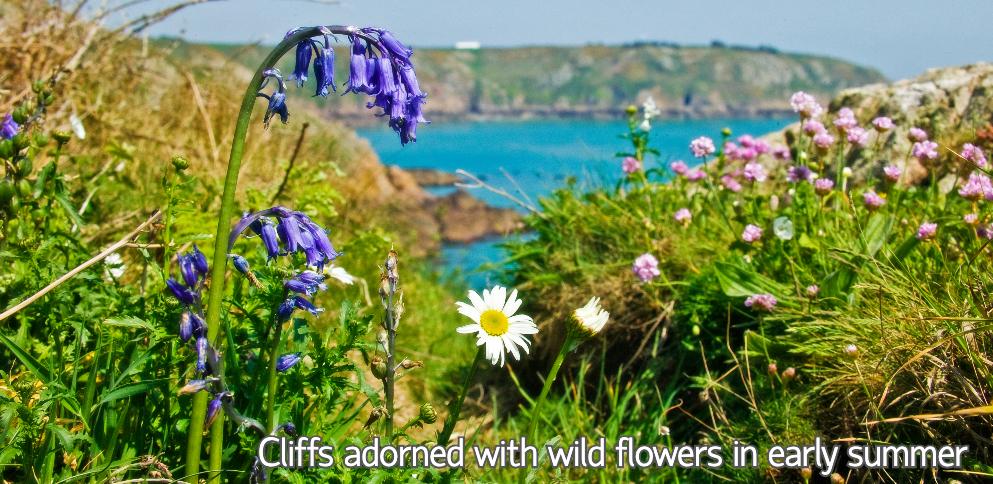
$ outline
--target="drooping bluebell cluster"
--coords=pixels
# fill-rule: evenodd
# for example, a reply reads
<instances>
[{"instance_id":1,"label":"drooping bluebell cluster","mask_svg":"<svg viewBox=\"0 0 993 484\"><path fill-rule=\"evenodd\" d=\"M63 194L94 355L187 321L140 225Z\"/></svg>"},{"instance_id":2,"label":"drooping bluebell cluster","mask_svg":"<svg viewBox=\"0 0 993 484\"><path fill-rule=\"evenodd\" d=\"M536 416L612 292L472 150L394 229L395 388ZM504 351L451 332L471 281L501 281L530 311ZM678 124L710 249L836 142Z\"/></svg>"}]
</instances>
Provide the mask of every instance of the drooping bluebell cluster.
<instances>
[{"instance_id":1,"label":"drooping bluebell cluster","mask_svg":"<svg viewBox=\"0 0 993 484\"><path fill-rule=\"evenodd\" d=\"M340 255L334 248L328 236L327 231L302 212L294 211L282 206L279 206L245 215L235 227L229 239L229 252L240 234L249 228L261 239L270 260L285 255L302 252L306 257L307 265L320 270Z\"/></svg>"},{"instance_id":2,"label":"drooping bluebell cluster","mask_svg":"<svg viewBox=\"0 0 993 484\"><path fill-rule=\"evenodd\" d=\"M179 302L184 306L184 310L180 317L178 335L184 343L194 339L194 347L197 353L196 369L201 375L210 374L207 362L209 350L206 335L206 325L204 321L201 295L209 270L206 257L194 243L192 251L184 254L178 254L176 259L180 274L181 282L172 277L167 280L167 286Z\"/></svg>"},{"instance_id":3,"label":"drooping bluebell cluster","mask_svg":"<svg viewBox=\"0 0 993 484\"><path fill-rule=\"evenodd\" d=\"M313 271L308 270L303 272L284 282L284 287L289 291L310 296L321 290L326 290L327 286L324 283L324 276Z\"/></svg>"},{"instance_id":4,"label":"drooping bluebell cluster","mask_svg":"<svg viewBox=\"0 0 993 484\"><path fill-rule=\"evenodd\" d=\"M374 98L367 104L368 108L380 107L383 111L380 115L389 117L389 126L399 134L402 145L416 140L417 124L428 122L423 115L423 108L427 95L420 89L411 58L414 51L401 42L389 31L376 28L348 28L348 39L351 45L349 65L350 72L344 93L357 93L366 94ZM294 70L292 77L300 88L305 84L313 60L313 73L316 83L315 96L325 96L336 90L334 80L334 52L331 46L331 30L321 26L320 31L324 42L311 38L299 41L296 48ZM264 120L267 126L272 117L277 114L285 124L288 116L285 95L285 83L278 69L268 69L264 73L264 78L258 94L269 101ZM276 80L277 86L271 94L261 92L271 78ZM297 33L298 29L287 32L287 37Z\"/></svg>"}]
</instances>

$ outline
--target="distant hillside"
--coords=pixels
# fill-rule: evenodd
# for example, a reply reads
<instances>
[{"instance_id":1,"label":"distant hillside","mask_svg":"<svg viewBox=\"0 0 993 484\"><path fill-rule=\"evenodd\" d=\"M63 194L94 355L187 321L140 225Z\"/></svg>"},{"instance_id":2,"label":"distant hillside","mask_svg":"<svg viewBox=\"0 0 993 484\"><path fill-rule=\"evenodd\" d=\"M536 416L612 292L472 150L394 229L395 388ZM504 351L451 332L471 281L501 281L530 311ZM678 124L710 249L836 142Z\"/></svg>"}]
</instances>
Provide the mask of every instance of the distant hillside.
<instances>
[{"instance_id":1,"label":"distant hillside","mask_svg":"<svg viewBox=\"0 0 993 484\"><path fill-rule=\"evenodd\" d=\"M788 111L787 97L794 91L804 90L826 98L845 88L879 82L885 79L877 70L826 57L784 53L768 48L680 46L669 44L645 43L621 46L486 48L478 50L416 49L414 58L423 88L430 95L427 107L429 117L452 117L615 116L628 105L651 95L666 115L672 117L774 116ZM253 46L213 45L241 63L254 64L260 60L261 50ZM326 105L336 116L353 117L366 108L360 100L347 98ZM348 68L341 57L347 53L339 51L339 70Z\"/></svg>"}]
</instances>

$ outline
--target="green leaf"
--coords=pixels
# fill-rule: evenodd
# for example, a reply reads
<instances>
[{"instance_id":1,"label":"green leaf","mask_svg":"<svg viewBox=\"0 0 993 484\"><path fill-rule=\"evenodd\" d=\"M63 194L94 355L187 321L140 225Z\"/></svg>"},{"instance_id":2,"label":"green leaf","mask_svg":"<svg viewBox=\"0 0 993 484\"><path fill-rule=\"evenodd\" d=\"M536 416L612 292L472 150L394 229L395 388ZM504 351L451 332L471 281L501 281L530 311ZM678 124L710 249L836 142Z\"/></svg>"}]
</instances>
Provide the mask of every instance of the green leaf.
<instances>
[{"instance_id":1,"label":"green leaf","mask_svg":"<svg viewBox=\"0 0 993 484\"><path fill-rule=\"evenodd\" d=\"M0 340L37 378L47 383L52 381L53 378L47 369L41 363L7 336L0 334Z\"/></svg>"},{"instance_id":2,"label":"green leaf","mask_svg":"<svg viewBox=\"0 0 993 484\"><path fill-rule=\"evenodd\" d=\"M68 216L76 226L83 227L85 224L81 217L78 214L76 209L64 194L58 194L54 197L65 210Z\"/></svg>"},{"instance_id":3,"label":"green leaf","mask_svg":"<svg viewBox=\"0 0 993 484\"><path fill-rule=\"evenodd\" d=\"M729 297L747 297L752 295L766 293L771 294L779 299L783 299L789 294L787 288L781 284L756 272L752 268L743 267L741 263L715 262L715 272L722 290Z\"/></svg>"},{"instance_id":4,"label":"green leaf","mask_svg":"<svg viewBox=\"0 0 993 484\"><path fill-rule=\"evenodd\" d=\"M162 386L168 382L168 379L157 379L144 381L119 387L109 392L102 394L101 399L92 407L91 412L97 409L100 405L122 399L142 394Z\"/></svg>"},{"instance_id":5,"label":"green leaf","mask_svg":"<svg viewBox=\"0 0 993 484\"><path fill-rule=\"evenodd\" d=\"M103 324L109 326L136 328L144 329L150 331L154 331L155 329L153 325L142 319L132 316L124 316L126 317L114 318L109 318L104 320Z\"/></svg>"}]
</instances>

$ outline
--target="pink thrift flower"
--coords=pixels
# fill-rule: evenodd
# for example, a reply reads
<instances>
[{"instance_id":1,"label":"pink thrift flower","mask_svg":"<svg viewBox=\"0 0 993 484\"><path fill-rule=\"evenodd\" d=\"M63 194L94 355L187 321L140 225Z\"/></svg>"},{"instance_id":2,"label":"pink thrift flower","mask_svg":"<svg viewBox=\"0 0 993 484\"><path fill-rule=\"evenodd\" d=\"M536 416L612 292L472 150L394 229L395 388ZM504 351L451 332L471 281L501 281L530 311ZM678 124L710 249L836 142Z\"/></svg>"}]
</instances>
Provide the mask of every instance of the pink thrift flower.
<instances>
[{"instance_id":1,"label":"pink thrift flower","mask_svg":"<svg viewBox=\"0 0 993 484\"><path fill-rule=\"evenodd\" d=\"M914 142L920 142L928 140L928 135L926 131L917 127L911 127L908 132L908 139Z\"/></svg>"},{"instance_id":2,"label":"pink thrift flower","mask_svg":"<svg viewBox=\"0 0 993 484\"><path fill-rule=\"evenodd\" d=\"M846 138L848 142L855 146L862 147L867 145L869 138L869 132L863 128L855 126L848 129Z\"/></svg>"},{"instance_id":3,"label":"pink thrift flower","mask_svg":"<svg viewBox=\"0 0 993 484\"><path fill-rule=\"evenodd\" d=\"M966 159L972 162L980 168L986 168L988 163L985 155L982 149L970 143L965 143L962 148L961 156Z\"/></svg>"},{"instance_id":4,"label":"pink thrift flower","mask_svg":"<svg viewBox=\"0 0 993 484\"><path fill-rule=\"evenodd\" d=\"M883 172L886 179L892 182L898 182L901 177L902 173L901 168L895 165L888 165L883 168Z\"/></svg>"},{"instance_id":5,"label":"pink thrift flower","mask_svg":"<svg viewBox=\"0 0 993 484\"><path fill-rule=\"evenodd\" d=\"M867 208L871 211L877 209L882 206L887 202L873 190L867 190L863 195L863 200Z\"/></svg>"},{"instance_id":6,"label":"pink thrift flower","mask_svg":"<svg viewBox=\"0 0 993 484\"><path fill-rule=\"evenodd\" d=\"M629 175L638 172L641 168L641 162L633 157L624 157L622 164L622 169L624 173Z\"/></svg>"},{"instance_id":7,"label":"pink thrift flower","mask_svg":"<svg viewBox=\"0 0 993 484\"><path fill-rule=\"evenodd\" d=\"M728 175L721 176L721 184L727 189L733 192L740 192L742 188L741 184L733 177Z\"/></svg>"},{"instance_id":8,"label":"pink thrift flower","mask_svg":"<svg viewBox=\"0 0 993 484\"><path fill-rule=\"evenodd\" d=\"M963 197L974 201L982 199L993 200L993 183L989 177L984 174L977 172L973 172L969 177L965 184L959 189L958 193Z\"/></svg>"},{"instance_id":9,"label":"pink thrift flower","mask_svg":"<svg viewBox=\"0 0 993 484\"><path fill-rule=\"evenodd\" d=\"M743 172L743 175L745 179L753 183L766 181L767 175L763 167L760 163L754 162L750 162L745 165Z\"/></svg>"},{"instance_id":10,"label":"pink thrift flower","mask_svg":"<svg viewBox=\"0 0 993 484\"><path fill-rule=\"evenodd\" d=\"M659 266L658 260L651 253L645 253L637 258L634 262L632 268L634 274L643 282L647 282L657 277L661 274L658 266Z\"/></svg>"},{"instance_id":11,"label":"pink thrift flower","mask_svg":"<svg viewBox=\"0 0 993 484\"><path fill-rule=\"evenodd\" d=\"M682 208L677 210L674 217L677 222L688 224L692 219L692 214L688 208Z\"/></svg>"},{"instance_id":12,"label":"pink thrift flower","mask_svg":"<svg viewBox=\"0 0 993 484\"><path fill-rule=\"evenodd\" d=\"M799 114L803 118L814 118L819 116L823 113L824 109L816 100L813 96L802 91L798 91L791 96L790 101L791 106L795 112Z\"/></svg>"},{"instance_id":13,"label":"pink thrift flower","mask_svg":"<svg viewBox=\"0 0 993 484\"><path fill-rule=\"evenodd\" d=\"M763 231L760 227L752 224L747 224L741 236L743 241L750 244L755 242L761 239Z\"/></svg>"},{"instance_id":14,"label":"pink thrift flower","mask_svg":"<svg viewBox=\"0 0 993 484\"><path fill-rule=\"evenodd\" d=\"M935 237L937 227L937 223L925 222L920 225L920 226L915 237L919 240L929 240Z\"/></svg>"},{"instance_id":15,"label":"pink thrift flower","mask_svg":"<svg viewBox=\"0 0 993 484\"><path fill-rule=\"evenodd\" d=\"M782 145L776 145L770 150L774 158L784 161L793 159L789 147Z\"/></svg>"},{"instance_id":16,"label":"pink thrift flower","mask_svg":"<svg viewBox=\"0 0 993 484\"><path fill-rule=\"evenodd\" d=\"M981 238L988 239L988 240L993 239L993 226L982 226L976 229L977 236Z\"/></svg>"},{"instance_id":17,"label":"pink thrift flower","mask_svg":"<svg viewBox=\"0 0 993 484\"><path fill-rule=\"evenodd\" d=\"M705 178L706 178L706 174L702 169L696 168L689 171L685 174L686 179L691 182L697 182Z\"/></svg>"},{"instance_id":18,"label":"pink thrift flower","mask_svg":"<svg viewBox=\"0 0 993 484\"><path fill-rule=\"evenodd\" d=\"M871 123L877 132L883 133L888 131L894 128L895 126L891 118L883 116L873 119Z\"/></svg>"},{"instance_id":19,"label":"pink thrift flower","mask_svg":"<svg viewBox=\"0 0 993 484\"><path fill-rule=\"evenodd\" d=\"M758 156L758 152L753 148L743 148L745 147L739 149L737 154L739 159L745 161L752 161Z\"/></svg>"},{"instance_id":20,"label":"pink thrift flower","mask_svg":"<svg viewBox=\"0 0 993 484\"><path fill-rule=\"evenodd\" d=\"M836 128L842 131L847 131L857 126L858 122L853 111L849 108L846 107L839 110L833 123Z\"/></svg>"},{"instance_id":21,"label":"pink thrift flower","mask_svg":"<svg viewBox=\"0 0 993 484\"><path fill-rule=\"evenodd\" d=\"M745 300L744 304L746 307L767 312L773 311L778 301L772 294L758 294L750 296Z\"/></svg>"},{"instance_id":22,"label":"pink thrift flower","mask_svg":"<svg viewBox=\"0 0 993 484\"><path fill-rule=\"evenodd\" d=\"M811 136L819 134L825 132L826 130L825 126L819 121L815 119L808 119L802 122L802 130L807 134Z\"/></svg>"},{"instance_id":23,"label":"pink thrift flower","mask_svg":"<svg viewBox=\"0 0 993 484\"><path fill-rule=\"evenodd\" d=\"M968 213L963 216L963 220L966 224L970 225L974 225L977 224L978 220L978 215L975 213Z\"/></svg>"},{"instance_id":24,"label":"pink thrift flower","mask_svg":"<svg viewBox=\"0 0 993 484\"><path fill-rule=\"evenodd\" d=\"M835 137L830 134L826 132L822 132L817 134L813 138L813 142L817 148L823 150L827 150L833 145L835 141Z\"/></svg>"},{"instance_id":25,"label":"pink thrift flower","mask_svg":"<svg viewBox=\"0 0 993 484\"><path fill-rule=\"evenodd\" d=\"M713 140L706 136L702 136L693 140L690 145L690 149L695 157L702 158L714 153L716 150Z\"/></svg>"},{"instance_id":26,"label":"pink thrift flower","mask_svg":"<svg viewBox=\"0 0 993 484\"><path fill-rule=\"evenodd\" d=\"M752 135L747 134L740 136L737 140L738 144L744 147L749 148L754 147L755 139Z\"/></svg>"},{"instance_id":27,"label":"pink thrift flower","mask_svg":"<svg viewBox=\"0 0 993 484\"><path fill-rule=\"evenodd\" d=\"M817 285L811 285L806 288L806 293L809 298L814 298L818 296L819 292L819 286Z\"/></svg>"},{"instance_id":28,"label":"pink thrift flower","mask_svg":"<svg viewBox=\"0 0 993 484\"><path fill-rule=\"evenodd\" d=\"M823 196L831 192L834 186L834 181L828 178L818 178L813 182L814 188L816 193Z\"/></svg>"},{"instance_id":29,"label":"pink thrift flower","mask_svg":"<svg viewBox=\"0 0 993 484\"><path fill-rule=\"evenodd\" d=\"M688 171L689 167L685 162L681 160L677 160L669 164L670 169L675 173L679 175L684 175Z\"/></svg>"},{"instance_id":30,"label":"pink thrift flower","mask_svg":"<svg viewBox=\"0 0 993 484\"><path fill-rule=\"evenodd\" d=\"M912 148L912 156L922 161L927 160L935 160L938 156L938 144L932 141L926 140L923 141L915 142Z\"/></svg>"}]
</instances>

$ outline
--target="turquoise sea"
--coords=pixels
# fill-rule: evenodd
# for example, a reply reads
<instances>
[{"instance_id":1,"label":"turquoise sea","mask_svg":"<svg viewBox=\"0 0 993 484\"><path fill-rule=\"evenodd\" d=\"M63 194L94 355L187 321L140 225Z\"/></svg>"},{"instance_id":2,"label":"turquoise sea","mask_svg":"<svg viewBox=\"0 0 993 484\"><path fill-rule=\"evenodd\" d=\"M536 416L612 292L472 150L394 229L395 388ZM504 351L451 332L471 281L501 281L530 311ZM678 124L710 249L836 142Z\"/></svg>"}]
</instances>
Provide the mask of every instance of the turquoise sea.
<instances>
[{"instance_id":1,"label":"turquoise sea","mask_svg":"<svg viewBox=\"0 0 993 484\"><path fill-rule=\"evenodd\" d=\"M368 139L384 163L407 168L430 168L452 172L463 169L498 187L515 193L515 183L534 201L566 183L572 176L580 189L606 185L613 186L621 177L620 161L614 154L627 148L626 141L618 136L627 131L623 121L570 120L530 120L493 122L436 122L418 129L418 142L401 147L394 133L384 126L358 130L359 134ZM785 127L791 120L749 119L718 119L714 120L671 120L654 122L652 128L652 144L662 152L660 158L647 162L666 165L673 160L693 161L687 146L693 138L704 134L718 140L722 128L729 127L736 136L743 134L761 135ZM479 287L487 283L488 273L474 271L483 263L499 263L503 256L498 240L487 240L465 245L452 245L444 248L441 257L445 270L463 272L471 286ZM496 206L515 207L512 202L483 190L473 190L474 195Z\"/></svg>"}]
</instances>

